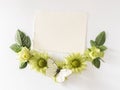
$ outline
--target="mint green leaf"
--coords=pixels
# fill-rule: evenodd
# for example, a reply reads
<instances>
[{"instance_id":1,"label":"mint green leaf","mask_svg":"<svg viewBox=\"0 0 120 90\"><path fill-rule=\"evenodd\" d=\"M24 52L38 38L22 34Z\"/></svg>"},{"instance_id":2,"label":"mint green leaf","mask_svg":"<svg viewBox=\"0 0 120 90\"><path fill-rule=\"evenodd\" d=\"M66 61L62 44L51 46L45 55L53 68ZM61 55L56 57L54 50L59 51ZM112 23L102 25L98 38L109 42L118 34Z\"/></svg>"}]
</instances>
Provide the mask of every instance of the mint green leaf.
<instances>
[{"instance_id":1,"label":"mint green leaf","mask_svg":"<svg viewBox=\"0 0 120 90\"><path fill-rule=\"evenodd\" d=\"M97 47L102 51L104 51L108 48L107 47L102 45L102 46Z\"/></svg>"},{"instance_id":2,"label":"mint green leaf","mask_svg":"<svg viewBox=\"0 0 120 90\"><path fill-rule=\"evenodd\" d=\"M98 46L100 46L104 44L106 39L106 35L104 30L103 32L102 32L96 37L95 41Z\"/></svg>"},{"instance_id":3,"label":"mint green leaf","mask_svg":"<svg viewBox=\"0 0 120 90\"><path fill-rule=\"evenodd\" d=\"M19 68L22 69L26 68L27 64L27 62L21 62Z\"/></svg>"},{"instance_id":4,"label":"mint green leaf","mask_svg":"<svg viewBox=\"0 0 120 90\"><path fill-rule=\"evenodd\" d=\"M14 44L9 47L13 50L13 51L17 53L21 51L21 46L18 45L18 44Z\"/></svg>"},{"instance_id":5,"label":"mint green leaf","mask_svg":"<svg viewBox=\"0 0 120 90\"><path fill-rule=\"evenodd\" d=\"M100 68L100 62L99 58L97 58L93 60L92 63L96 68Z\"/></svg>"},{"instance_id":6,"label":"mint green leaf","mask_svg":"<svg viewBox=\"0 0 120 90\"><path fill-rule=\"evenodd\" d=\"M29 37L30 36L26 36L26 37L23 42L23 46L27 46L25 47L29 48L31 47L31 41Z\"/></svg>"},{"instance_id":7,"label":"mint green leaf","mask_svg":"<svg viewBox=\"0 0 120 90\"><path fill-rule=\"evenodd\" d=\"M90 41L91 46L96 46L96 45L95 41L91 40Z\"/></svg>"},{"instance_id":8,"label":"mint green leaf","mask_svg":"<svg viewBox=\"0 0 120 90\"><path fill-rule=\"evenodd\" d=\"M19 30L17 30L15 39L18 45L19 44L21 47L23 44L23 42L26 37L25 33Z\"/></svg>"},{"instance_id":9,"label":"mint green leaf","mask_svg":"<svg viewBox=\"0 0 120 90\"><path fill-rule=\"evenodd\" d=\"M17 44L23 47L26 47L30 49L31 45L31 41L28 35L27 37L26 34L23 32L19 30L17 30L16 36L16 40Z\"/></svg>"}]
</instances>

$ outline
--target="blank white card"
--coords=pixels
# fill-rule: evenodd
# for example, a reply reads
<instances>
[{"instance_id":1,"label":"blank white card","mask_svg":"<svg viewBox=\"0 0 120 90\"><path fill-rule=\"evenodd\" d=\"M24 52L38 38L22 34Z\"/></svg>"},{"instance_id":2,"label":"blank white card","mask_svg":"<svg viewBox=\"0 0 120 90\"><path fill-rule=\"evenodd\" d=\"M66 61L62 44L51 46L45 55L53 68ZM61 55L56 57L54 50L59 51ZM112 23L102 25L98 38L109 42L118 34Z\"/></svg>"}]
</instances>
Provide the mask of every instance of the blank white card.
<instances>
[{"instance_id":1,"label":"blank white card","mask_svg":"<svg viewBox=\"0 0 120 90\"><path fill-rule=\"evenodd\" d=\"M43 50L59 52L64 52L68 53L73 52L82 52L85 50L86 46L86 35L87 21L87 17L86 13L76 12L40 12L42 13L38 13L35 20L34 38L33 43L33 47L34 49Z\"/></svg>"}]
</instances>

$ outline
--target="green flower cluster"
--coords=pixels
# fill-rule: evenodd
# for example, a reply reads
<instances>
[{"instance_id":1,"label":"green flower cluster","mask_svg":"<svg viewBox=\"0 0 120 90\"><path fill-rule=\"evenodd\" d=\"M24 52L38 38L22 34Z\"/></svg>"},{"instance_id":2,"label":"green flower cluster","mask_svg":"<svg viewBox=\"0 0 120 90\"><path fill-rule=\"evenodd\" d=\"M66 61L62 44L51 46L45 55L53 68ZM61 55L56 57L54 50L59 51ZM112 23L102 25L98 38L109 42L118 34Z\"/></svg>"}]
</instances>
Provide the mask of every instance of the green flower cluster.
<instances>
[{"instance_id":1,"label":"green flower cluster","mask_svg":"<svg viewBox=\"0 0 120 90\"><path fill-rule=\"evenodd\" d=\"M21 61L22 62L28 61L29 60L31 56L30 51L28 48L24 47L22 47L21 51L18 53L19 57L19 58Z\"/></svg>"},{"instance_id":2,"label":"green flower cluster","mask_svg":"<svg viewBox=\"0 0 120 90\"><path fill-rule=\"evenodd\" d=\"M94 60L94 59L99 57L102 58L104 57L104 52L103 52L98 48L94 46L90 48L85 51L84 55L85 59L90 61Z\"/></svg>"},{"instance_id":3,"label":"green flower cluster","mask_svg":"<svg viewBox=\"0 0 120 90\"><path fill-rule=\"evenodd\" d=\"M86 62L92 62L93 65L98 68L100 67L100 62L101 58L105 57L104 56L104 52L107 48L103 45L105 41L106 35L105 37L105 33L104 31L102 32L96 37L95 41L91 40L90 42L91 44L91 48L88 48L84 53L84 54L77 53L73 53L69 55L65 58L65 62L57 61L55 61L55 63L51 63L53 64L55 68L59 68L59 70L64 69L68 69L72 71L73 72L79 72L83 71L86 67L87 66ZM21 69L25 68L28 64L34 69L37 71L43 73L41 74L46 74L46 70L48 69L48 59L49 61L51 57L46 53L42 53L35 50L31 50L30 48L31 46L31 42L29 37L23 32L19 30L18 29L16 36L16 43L11 46L10 48L18 54L20 62L20 67ZM56 65L55 64L56 62ZM56 72L57 74L57 71Z\"/></svg>"}]
</instances>

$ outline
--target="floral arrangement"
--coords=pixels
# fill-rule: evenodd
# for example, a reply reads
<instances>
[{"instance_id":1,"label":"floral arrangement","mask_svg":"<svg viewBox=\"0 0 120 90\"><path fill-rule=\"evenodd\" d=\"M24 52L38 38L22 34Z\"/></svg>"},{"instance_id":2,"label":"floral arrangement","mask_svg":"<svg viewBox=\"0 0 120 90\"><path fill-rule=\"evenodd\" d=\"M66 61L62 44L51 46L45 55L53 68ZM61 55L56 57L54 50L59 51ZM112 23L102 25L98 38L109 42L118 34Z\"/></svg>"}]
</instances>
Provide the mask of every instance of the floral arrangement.
<instances>
[{"instance_id":1,"label":"floral arrangement","mask_svg":"<svg viewBox=\"0 0 120 90\"><path fill-rule=\"evenodd\" d=\"M93 66L97 67L95 68L100 68L100 62L104 60L101 59L104 57L104 53L107 48L104 44L106 39L106 36L105 31L103 31L99 34L98 35L95 39L96 40L90 40L91 47L85 50L84 54L78 53L72 53L67 56L66 56L64 61L58 61L53 59L48 53L44 53L36 50L32 50L31 47L31 41L29 36L28 36L23 32L19 30L17 30L15 39L16 43L11 45L10 47L13 51L17 53L19 60L20 64L19 68L22 69L23 69L29 65L35 70L51 78L57 82L61 82L65 81L67 77L71 75L73 73L78 73L84 71L87 66L86 62L91 62Z\"/></svg>"}]
</instances>

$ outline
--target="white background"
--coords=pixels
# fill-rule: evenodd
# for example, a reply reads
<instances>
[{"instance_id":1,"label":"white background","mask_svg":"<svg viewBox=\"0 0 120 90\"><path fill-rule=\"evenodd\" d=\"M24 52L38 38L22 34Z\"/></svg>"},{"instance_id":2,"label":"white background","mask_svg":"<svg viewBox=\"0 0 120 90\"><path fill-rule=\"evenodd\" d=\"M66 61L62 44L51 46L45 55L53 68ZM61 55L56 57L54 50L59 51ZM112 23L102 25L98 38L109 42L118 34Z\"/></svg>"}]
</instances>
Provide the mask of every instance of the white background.
<instances>
[{"instance_id":1,"label":"white background","mask_svg":"<svg viewBox=\"0 0 120 90\"><path fill-rule=\"evenodd\" d=\"M0 90L120 90L120 36L120 0L0 0ZM81 11L86 12L89 14L88 23L87 44L89 47L89 40L95 38L95 35L100 32L100 31L105 30L107 34L107 38L106 45L109 46L104 59L106 63L102 63L101 67L99 70L89 65L87 69L81 74L71 76L65 83L61 84L57 84L47 77L44 76L31 70L29 67L23 70L19 70L18 65L18 60L16 60L16 54L13 53L9 48L9 47L14 41L14 37L15 33L18 28L24 31L29 35L32 37L34 25L34 16L37 11L45 11L43 10L50 11Z\"/></svg>"}]
</instances>

